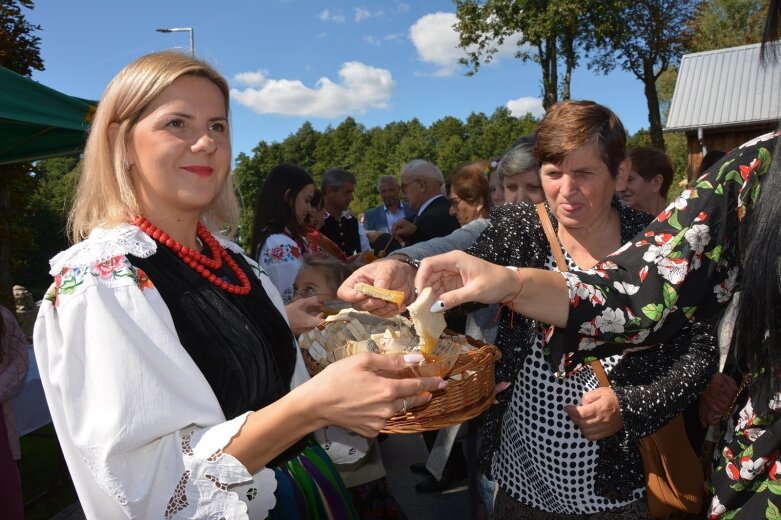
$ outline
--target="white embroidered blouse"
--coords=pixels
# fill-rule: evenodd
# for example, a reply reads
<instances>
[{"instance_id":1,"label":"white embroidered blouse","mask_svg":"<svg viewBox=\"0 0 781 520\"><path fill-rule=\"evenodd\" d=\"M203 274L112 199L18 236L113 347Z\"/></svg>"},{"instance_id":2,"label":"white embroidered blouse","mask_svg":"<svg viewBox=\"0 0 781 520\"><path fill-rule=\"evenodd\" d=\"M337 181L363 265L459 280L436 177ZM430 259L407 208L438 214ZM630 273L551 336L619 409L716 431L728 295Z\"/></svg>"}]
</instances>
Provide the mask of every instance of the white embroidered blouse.
<instances>
[{"instance_id":1,"label":"white embroidered blouse","mask_svg":"<svg viewBox=\"0 0 781 520\"><path fill-rule=\"evenodd\" d=\"M302 254L307 251L302 251L300 246L289 236L283 233L278 233L269 236L264 243L259 253L257 261L266 272L281 295L284 303L288 304L292 301L294 293L294 283L298 272L303 264Z\"/></svg>"},{"instance_id":2,"label":"white embroidered blouse","mask_svg":"<svg viewBox=\"0 0 781 520\"><path fill-rule=\"evenodd\" d=\"M132 266L125 255L148 257L156 251L156 242L134 226L124 225L94 230L88 238L50 260L55 283L44 298L34 331L35 352L53 422L84 512L88 518L265 518L275 504L276 481L273 470L265 467L252 475L238 460L222 451L252 411L226 422L215 394L178 339L170 313L160 295L143 272ZM274 304L284 313L281 298L266 274L248 259ZM299 352L290 387L298 386L309 378ZM221 245L241 254L237 245L218 236ZM365 452L365 443L344 462L359 459ZM328 452L335 461L344 453L356 451L347 449Z\"/></svg>"}]
</instances>

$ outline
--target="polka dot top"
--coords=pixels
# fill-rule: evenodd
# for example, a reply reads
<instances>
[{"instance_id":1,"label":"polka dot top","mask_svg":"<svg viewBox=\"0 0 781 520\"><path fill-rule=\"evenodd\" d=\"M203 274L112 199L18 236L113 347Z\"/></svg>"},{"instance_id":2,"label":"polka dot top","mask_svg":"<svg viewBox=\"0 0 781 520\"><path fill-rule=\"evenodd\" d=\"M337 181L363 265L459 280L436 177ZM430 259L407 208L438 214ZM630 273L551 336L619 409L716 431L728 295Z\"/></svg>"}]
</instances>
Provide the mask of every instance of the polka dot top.
<instances>
[{"instance_id":1,"label":"polka dot top","mask_svg":"<svg viewBox=\"0 0 781 520\"><path fill-rule=\"evenodd\" d=\"M544 330L540 327L531 350L515 380L508 410L504 417L498 455L493 472L498 482L509 495L522 503L548 512L578 514L587 514L621 507L643 497L644 491L642 486L632 491L632 499L624 501L609 500L596 494L594 485L600 445L585 438L563 408L569 404L579 404L584 393L600 386L591 367L586 367L567 378L556 378L546 361L543 349ZM614 356L601 361L608 375L622 356ZM554 259L550 256L545 268L556 271ZM578 268L565 252L570 271Z\"/></svg>"}]
</instances>

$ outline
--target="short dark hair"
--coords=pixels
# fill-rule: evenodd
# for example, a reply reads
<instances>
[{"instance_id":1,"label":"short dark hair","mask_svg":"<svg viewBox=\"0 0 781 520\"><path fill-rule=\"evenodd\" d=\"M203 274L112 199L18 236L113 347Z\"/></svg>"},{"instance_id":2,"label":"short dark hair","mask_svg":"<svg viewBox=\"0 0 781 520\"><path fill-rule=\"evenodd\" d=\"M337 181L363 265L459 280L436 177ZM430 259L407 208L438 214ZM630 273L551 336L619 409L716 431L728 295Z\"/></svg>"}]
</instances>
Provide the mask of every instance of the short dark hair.
<instances>
[{"instance_id":1,"label":"short dark hair","mask_svg":"<svg viewBox=\"0 0 781 520\"><path fill-rule=\"evenodd\" d=\"M632 169L646 181L650 181L657 175L661 175L663 179L660 190L660 195L666 198L670 186L672 182L674 173L671 160L667 154L658 148L647 146L639 146L632 149L629 155L632 162Z\"/></svg>"},{"instance_id":2,"label":"short dark hair","mask_svg":"<svg viewBox=\"0 0 781 520\"><path fill-rule=\"evenodd\" d=\"M323 175L321 183L321 190L323 194L327 193L327 189L330 188L337 190L341 188L343 184L348 183L355 185L356 183L356 179L354 175L346 170L339 168L330 168Z\"/></svg>"},{"instance_id":3,"label":"short dark hair","mask_svg":"<svg viewBox=\"0 0 781 520\"><path fill-rule=\"evenodd\" d=\"M591 101L573 101L569 100L554 105L545 114L537 130L534 154L539 164L547 163L560 164L569 153L592 141L598 145L601 158L614 178L617 177L620 164L626 159L626 131L619 118L609 108Z\"/></svg>"}]
</instances>

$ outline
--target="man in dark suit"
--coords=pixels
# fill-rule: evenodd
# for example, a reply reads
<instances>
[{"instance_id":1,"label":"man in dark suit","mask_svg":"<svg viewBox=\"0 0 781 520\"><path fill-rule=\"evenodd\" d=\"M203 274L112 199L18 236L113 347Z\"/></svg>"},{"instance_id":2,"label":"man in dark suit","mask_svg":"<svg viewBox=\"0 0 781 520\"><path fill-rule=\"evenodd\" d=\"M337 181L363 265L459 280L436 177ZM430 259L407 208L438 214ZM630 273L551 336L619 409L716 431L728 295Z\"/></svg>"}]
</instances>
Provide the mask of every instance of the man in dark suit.
<instances>
[{"instance_id":1,"label":"man in dark suit","mask_svg":"<svg viewBox=\"0 0 781 520\"><path fill-rule=\"evenodd\" d=\"M367 232L372 231L383 233L390 233L393 226L397 221L407 217L414 217L415 212L410 210L400 199L400 188L397 179L393 176L387 175L378 178L378 191L383 202L384 203L367 210L364 215L364 220L363 224L364 228Z\"/></svg>"},{"instance_id":2,"label":"man in dark suit","mask_svg":"<svg viewBox=\"0 0 781 520\"><path fill-rule=\"evenodd\" d=\"M451 203L444 195L444 178L438 167L429 161L417 159L408 163L403 167L401 175L401 191L409 207L417 213L414 218L401 220L395 223L392 229L393 236L404 241L408 245L434 238L448 235L459 227L458 221L450 212Z\"/></svg>"}]
</instances>

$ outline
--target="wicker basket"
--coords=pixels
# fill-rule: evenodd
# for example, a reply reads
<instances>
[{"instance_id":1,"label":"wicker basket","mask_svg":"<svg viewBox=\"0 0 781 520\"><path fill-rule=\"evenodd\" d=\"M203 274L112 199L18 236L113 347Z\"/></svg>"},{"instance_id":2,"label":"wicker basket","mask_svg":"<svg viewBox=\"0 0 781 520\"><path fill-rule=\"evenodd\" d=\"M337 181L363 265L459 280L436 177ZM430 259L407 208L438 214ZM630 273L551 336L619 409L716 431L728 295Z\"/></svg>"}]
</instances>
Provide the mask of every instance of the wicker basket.
<instances>
[{"instance_id":1,"label":"wicker basket","mask_svg":"<svg viewBox=\"0 0 781 520\"><path fill-rule=\"evenodd\" d=\"M502 356L496 347L468 337L468 342L476 348L460 355L448 377L448 386L443 390L434 392L431 400L426 405L392 417L386 423L383 433L416 433L444 428L462 423L483 413L494 402L495 394L494 364ZM317 363L305 349L303 354L305 364L311 375L319 373L324 367Z\"/></svg>"}]
</instances>

